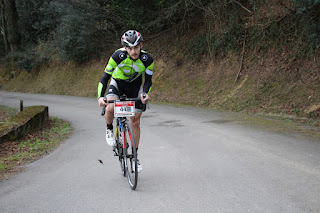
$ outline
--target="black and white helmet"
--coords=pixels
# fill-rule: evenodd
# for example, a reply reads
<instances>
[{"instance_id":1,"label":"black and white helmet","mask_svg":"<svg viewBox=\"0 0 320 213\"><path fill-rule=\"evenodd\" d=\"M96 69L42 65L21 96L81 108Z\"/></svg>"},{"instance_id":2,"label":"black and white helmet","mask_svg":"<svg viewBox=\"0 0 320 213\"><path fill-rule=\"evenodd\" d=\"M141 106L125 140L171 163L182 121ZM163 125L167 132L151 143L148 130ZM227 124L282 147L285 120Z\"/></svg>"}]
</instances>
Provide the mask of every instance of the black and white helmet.
<instances>
[{"instance_id":1,"label":"black and white helmet","mask_svg":"<svg viewBox=\"0 0 320 213\"><path fill-rule=\"evenodd\" d=\"M141 43L143 40L142 36L138 31L134 30L128 30L122 35L121 39L121 43L123 46L130 47L134 47Z\"/></svg>"}]
</instances>

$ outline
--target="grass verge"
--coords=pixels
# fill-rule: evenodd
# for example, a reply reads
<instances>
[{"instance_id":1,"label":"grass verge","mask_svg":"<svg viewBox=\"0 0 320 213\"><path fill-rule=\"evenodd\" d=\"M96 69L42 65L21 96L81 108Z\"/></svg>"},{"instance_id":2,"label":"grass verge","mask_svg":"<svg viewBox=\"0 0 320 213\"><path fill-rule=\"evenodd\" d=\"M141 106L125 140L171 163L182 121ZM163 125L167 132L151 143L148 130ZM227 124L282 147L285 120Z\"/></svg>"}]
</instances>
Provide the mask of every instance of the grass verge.
<instances>
[{"instance_id":1,"label":"grass verge","mask_svg":"<svg viewBox=\"0 0 320 213\"><path fill-rule=\"evenodd\" d=\"M67 139L72 133L72 128L69 122L62 120L57 118L51 117L42 129L27 135L21 139L13 141L7 141L0 144L0 181L7 179L18 172L23 170L25 168L23 166L39 159L43 156L49 153L59 146L61 142Z\"/></svg>"},{"instance_id":2,"label":"grass verge","mask_svg":"<svg viewBox=\"0 0 320 213\"><path fill-rule=\"evenodd\" d=\"M0 122L1 122L17 113L17 109L1 105L0 106Z\"/></svg>"}]
</instances>

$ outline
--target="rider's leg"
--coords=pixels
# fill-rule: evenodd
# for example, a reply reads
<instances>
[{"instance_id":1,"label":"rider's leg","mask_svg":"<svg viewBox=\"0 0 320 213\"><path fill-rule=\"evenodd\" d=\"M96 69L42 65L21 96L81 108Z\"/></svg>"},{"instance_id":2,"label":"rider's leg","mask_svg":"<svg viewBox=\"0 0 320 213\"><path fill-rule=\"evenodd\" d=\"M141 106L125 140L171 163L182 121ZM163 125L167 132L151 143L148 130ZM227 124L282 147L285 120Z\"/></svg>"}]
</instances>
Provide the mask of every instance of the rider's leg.
<instances>
[{"instance_id":1,"label":"rider's leg","mask_svg":"<svg viewBox=\"0 0 320 213\"><path fill-rule=\"evenodd\" d=\"M136 147L137 148L139 147L140 133L140 120L142 113L138 113L136 112L134 117L132 117L131 116L130 121L132 128L134 136Z\"/></svg>"},{"instance_id":2,"label":"rider's leg","mask_svg":"<svg viewBox=\"0 0 320 213\"><path fill-rule=\"evenodd\" d=\"M113 105L115 104L111 103L106 106L105 121L106 119L106 140L109 146L115 146L115 139L113 131L113 125L112 125L114 117L113 111L114 111ZM112 98L108 98L109 100Z\"/></svg>"},{"instance_id":3,"label":"rider's leg","mask_svg":"<svg viewBox=\"0 0 320 213\"><path fill-rule=\"evenodd\" d=\"M107 96L107 100L115 100L119 99L120 94L119 93L117 81L112 78L108 89ZM105 119L107 124L111 125L113 123L114 115L114 104L112 103L113 104L108 104L106 107Z\"/></svg>"},{"instance_id":4,"label":"rider's leg","mask_svg":"<svg viewBox=\"0 0 320 213\"><path fill-rule=\"evenodd\" d=\"M115 104L111 103L106 106L105 121L106 119L106 140L109 146L114 146L115 144L115 138L113 132L113 125L112 125L114 117L114 105ZM107 100L114 100L118 99L119 95L118 87L117 86L117 82L112 78L109 86L107 96Z\"/></svg>"},{"instance_id":5,"label":"rider's leg","mask_svg":"<svg viewBox=\"0 0 320 213\"><path fill-rule=\"evenodd\" d=\"M139 146L140 134L140 120L142 113L138 113L136 112L134 117L132 117L131 116L130 121L132 128L136 145L137 150ZM142 170L142 166L138 159L137 158L135 162L137 162L138 172L141 172Z\"/></svg>"},{"instance_id":6,"label":"rider's leg","mask_svg":"<svg viewBox=\"0 0 320 213\"><path fill-rule=\"evenodd\" d=\"M106 124L112 125L111 124L113 123L114 117L114 104L112 103L108 104L106 107L106 111L105 116ZM119 98L113 97L108 97L108 100L116 100Z\"/></svg>"}]
</instances>

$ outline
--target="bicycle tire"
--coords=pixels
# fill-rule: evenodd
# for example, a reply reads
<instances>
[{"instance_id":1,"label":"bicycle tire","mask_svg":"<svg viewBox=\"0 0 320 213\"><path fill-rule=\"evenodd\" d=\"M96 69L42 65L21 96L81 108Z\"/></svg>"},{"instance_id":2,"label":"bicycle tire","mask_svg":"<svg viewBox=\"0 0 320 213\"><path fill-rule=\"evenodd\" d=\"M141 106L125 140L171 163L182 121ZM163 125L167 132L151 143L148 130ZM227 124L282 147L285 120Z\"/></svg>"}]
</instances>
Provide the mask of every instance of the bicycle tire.
<instances>
[{"instance_id":1,"label":"bicycle tire","mask_svg":"<svg viewBox=\"0 0 320 213\"><path fill-rule=\"evenodd\" d=\"M129 184L132 190L135 190L138 182L138 174L137 163L132 163L134 159L137 159L137 155L136 148L133 131L129 121L126 121L125 124L124 132L126 147L125 145L124 152L125 153L124 157L126 174L128 179Z\"/></svg>"},{"instance_id":2,"label":"bicycle tire","mask_svg":"<svg viewBox=\"0 0 320 213\"><path fill-rule=\"evenodd\" d=\"M118 157L120 165L121 171L124 177L126 177L125 163L124 162L123 154L122 143L123 145L122 137L122 133L120 129L119 122L117 119L116 131L115 132L116 148L118 153Z\"/></svg>"}]
</instances>

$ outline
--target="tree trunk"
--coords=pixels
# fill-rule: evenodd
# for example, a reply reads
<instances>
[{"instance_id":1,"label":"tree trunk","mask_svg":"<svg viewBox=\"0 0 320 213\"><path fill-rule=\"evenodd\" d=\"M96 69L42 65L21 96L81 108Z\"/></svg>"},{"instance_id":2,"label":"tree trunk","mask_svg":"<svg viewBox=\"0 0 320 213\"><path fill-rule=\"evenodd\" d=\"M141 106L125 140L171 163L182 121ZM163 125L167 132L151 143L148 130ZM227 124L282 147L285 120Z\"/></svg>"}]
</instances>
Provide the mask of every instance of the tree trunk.
<instances>
[{"instance_id":1,"label":"tree trunk","mask_svg":"<svg viewBox=\"0 0 320 213\"><path fill-rule=\"evenodd\" d=\"M20 49L20 36L18 24L18 15L16 7L15 0L4 0L4 11L6 16L7 36L11 51L14 52Z\"/></svg>"},{"instance_id":2,"label":"tree trunk","mask_svg":"<svg viewBox=\"0 0 320 213\"><path fill-rule=\"evenodd\" d=\"M4 43L5 47L5 53L7 53L9 49L8 48L8 42L6 32L5 21L4 8L4 4L3 0L0 0L1 16L1 33L3 36Z\"/></svg>"}]
</instances>

